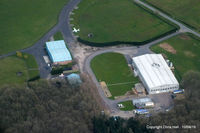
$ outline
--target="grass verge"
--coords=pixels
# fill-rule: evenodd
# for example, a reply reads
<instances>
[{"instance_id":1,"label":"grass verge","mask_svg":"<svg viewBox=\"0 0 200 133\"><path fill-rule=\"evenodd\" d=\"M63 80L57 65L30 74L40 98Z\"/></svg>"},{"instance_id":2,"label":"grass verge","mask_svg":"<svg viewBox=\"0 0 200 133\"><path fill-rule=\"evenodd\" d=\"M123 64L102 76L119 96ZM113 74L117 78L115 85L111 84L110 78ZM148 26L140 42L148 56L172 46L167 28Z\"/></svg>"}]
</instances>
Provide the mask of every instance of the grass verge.
<instances>
[{"instance_id":1,"label":"grass verge","mask_svg":"<svg viewBox=\"0 0 200 133\"><path fill-rule=\"evenodd\" d=\"M193 0L191 3L191 0L182 0L181 2L178 0L142 0L148 3L161 10L167 14L189 26L197 30L198 31L200 31L200 15L199 17L200 7L199 0Z\"/></svg>"},{"instance_id":2,"label":"grass verge","mask_svg":"<svg viewBox=\"0 0 200 133\"><path fill-rule=\"evenodd\" d=\"M95 57L94 58L91 62L91 67L98 81L105 81L112 95L112 99L116 96L120 96L125 94L126 92L131 90L134 85L134 84L138 82L138 78L133 77L133 73L129 67L128 68L127 62L125 58L122 54L116 53L104 53L106 54L102 54ZM123 83L125 84L120 84Z\"/></svg>"},{"instance_id":3,"label":"grass verge","mask_svg":"<svg viewBox=\"0 0 200 133\"><path fill-rule=\"evenodd\" d=\"M57 32L54 36L54 40L63 40L63 36L61 32Z\"/></svg>"},{"instance_id":4,"label":"grass verge","mask_svg":"<svg viewBox=\"0 0 200 133\"><path fill-rule=\"evenodd\" d=\"M60 12L62 8L68 1L69 0L57 0L59 1L53 0L12 0L12 2L7 0L1 0L0 5L1 12L0 13L0 20L1 38L0 51L0 55L3 54L21 49L28 47L32 45L43 35L53 26L57 23L58 15Z\"/></svg>"},{"instance_id":5,"label":"grass verge","mask_svg":"<svg viewBox=\"0 0 200 133\"><path fill-rule=\"evenodd\" d=\"M175 29L175 27L166 23L162 20L157 17L157 16L147 12L142 8L135 4L133 1L129 0L84 0L79 4L79 8L73 12L76 14L72 17L75 19L71 21L75 26L76 28L80 28L80 32L77 33L82 41L82 42L86 41L96 43L120 42L142 42L147 40L151 40L151 39L166 33ZM92 32L92 38L87 36Z\"/></svg>"},{"instance_id":6,"label":"grass verge","mask_svg":"<svg viewBox=\"0 0 200 133\"><path fill-rule=\"evenodd\" d=\"M121 102L117 104L121 104L125 107L124 108L120 108L120 110L125 111L131 111L136 108L134 106L132 102L133 101L124 101L126 102Z\"/></svg>"},{"instance_id":7,"label":"grass verge","mask_svg":"<svg viewBox=\"0 0 200 133\"><path fill-rule=\"evenodd\" d=\"M0 67L0 71L1 75L0 76L0 87L1 87L8 84L13 84L11 85L17 84L21 84L19 85L25 84L25 82L38 76L39 76L39 73L37 64L33 56L27 54L23 54L23 56L22 57L12 56L1 59L0 60L1 64ZM24 58L24 55L26 55L26 58Z\"/></svg>"},{"instance_id":8,"label":"grass verge","mask_svg":"<svg viewBox=\"0 0 200 133\"><path fill-rule=\"evenodd\" d=\"M168 59L172 61L175 67L175 74L178 80L181 81L181 79L185 73L192 70L200 72L200 40L194 36L190 34L181 34L167 40L151 47L152 48L150 49L156 53L161 53L165 55ZM164 49L160 47L161 46L159 45L164 43L170 45L175 51L175 53L173 53L168 50Z\"/></svg>"}]
</instances>

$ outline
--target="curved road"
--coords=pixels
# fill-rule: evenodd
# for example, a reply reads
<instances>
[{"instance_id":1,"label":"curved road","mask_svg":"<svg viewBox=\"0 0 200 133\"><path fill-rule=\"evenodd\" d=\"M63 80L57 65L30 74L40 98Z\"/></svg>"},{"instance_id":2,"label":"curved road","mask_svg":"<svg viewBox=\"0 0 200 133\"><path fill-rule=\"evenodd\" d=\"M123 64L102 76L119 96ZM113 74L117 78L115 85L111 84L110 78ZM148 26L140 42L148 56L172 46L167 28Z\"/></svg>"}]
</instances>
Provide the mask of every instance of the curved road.
<instances>
[{"instance_id":1,"label":"curved road","mask_svg":"<svg viewBox=\"0 0 200 133\"><path fill-rule=\"evenodd\" d=\"M113 48L100 50L96 52L95 52L87 57L84 63L84 69L83 67L84 72L88 73L95 84L98 90L99 94L101 97L104 103L105 104L112 110L113 114L118 113L120 113L119 109L117 107L117 103L133 99L134 98L133 96L118 100L111 100L105 96L105 95L99 83L96 78L96 77L93 72L90 66L90 63L93 58L98 55L105 53L112 52L116 52L133 57L134 56L136 56L148 53L152 53L150 49L148 48L155 44L167 39L172 38L170 37L175 36L181 33L179 31L164 37L154 41L145 45L140 46L139 48L135 46L126 47L118 48ZM122 112L124 112L123 110Z\"/></svg>"},{"instance_id":2,"label":"curved road","mask_svg":"<svg viewBox=\"0 0 200 133\"><path fill-rule=\"evenodd\" d=\"M152 53L149 48L152 45L177 35L183 32L189 32L196 35L196 36L200 37L200 34L172 18L151 6L139 0L134 0L136 3L142 5L151 10L154 12L156 12L161 16L176 24L180 27L180 30L176 32L161 38L145 45L139 46L139 48L134 46L119 48L105 48L102 50L97 51L88 56L85 61L83 70L89 74L96 85L98 89L98 91L103 100L109 107L109 108L115 112L119 112L119 111L116 106L117 102L125 101L131 99L131 97L120 100L111 100L106 97L105 96L101 88L100 87L98 82L90 67L90 63L93 58L98 55L103 53L110 52L118 52L122 53L126 55L127 54L133 56L141 55L147 53ZM35 57L37 62L39 66L40 74L41 78L47 78L50 72L50 70L46 63L44 61L43 56L46 55L44 48L45 48L45 42L58 31L61 31L63 35L65 40L69 46L69 48L71 48L70 44L75 41L71 31L72 31L69 23L70 21L70 14L72 11L78 4L81 0L70 0L64 7L60 13L58 21L58 23L50 30L36 43L32 46L28 48L19 51L24 52L31 54ZM4 55L1 55L0 58L2 58L15 54L15 51ZM72 53L73 55L73 51L71 51Z\"/></svg>"},{"instance_id":3,"label":"curved road","mask_svg":"<svg viewBox=\"0 0 200 133\"><path fill-rule=\"evenodd\" d=\"M32 47L22 50L22 52L25 52L34 55L38 64L40 72L40 77L43 78L48 78L48 77L50 73L50 69L44 61L43 56L47 55L44 49L45 47L45 42L47 42L49 38L55 34L56 32L60 31L63 33L64 39L68 44L69 44L74 41L73 35L72 35L71 31L72 31L69 23L70 21L70 14L74 8L75 7L76 7L81 0L70 0L67 5L65 5L61 12L59 16L58 23L44 36L34 45ZM70 49L70 46L69 47Z\"/></svg>"},{"instance_id":4,"label":"curved road","mask_svg":"<svg viewBox=\"0 0 200 133\"><path fill-rule=\"evenodd\" d=\"M47 42L49 38L55 34L56 32L60 31L63 33L64 39L68 44L71 42L75 41L74 40L73 36L71 32L71 28L69 22L70 21L69 19L70 13L78 4L81 0L70 0L63 8L59 16L58 23L51 29L41 38L32 46L28 48L20 50L19 51L23 52L28 53L34 56L36 60L39 67L40 73L40 77L43 78L48 78L48 76L50 73L50 69L44 61L43 56L47 55L46 54L45 50L45 42ZM10 56L16 53L16 51L6 54L0 56L0 58L4 58L5 57Z\"/></svg>"}]
</instances>

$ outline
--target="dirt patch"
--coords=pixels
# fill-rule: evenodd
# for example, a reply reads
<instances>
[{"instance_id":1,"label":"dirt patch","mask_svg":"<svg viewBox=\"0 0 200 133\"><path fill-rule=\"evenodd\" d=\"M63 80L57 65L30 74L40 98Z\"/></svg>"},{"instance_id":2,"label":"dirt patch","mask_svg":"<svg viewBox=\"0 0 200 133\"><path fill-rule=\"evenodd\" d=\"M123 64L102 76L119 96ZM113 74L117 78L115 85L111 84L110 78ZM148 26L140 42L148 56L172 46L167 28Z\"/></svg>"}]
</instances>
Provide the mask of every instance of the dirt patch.
<instances>
[{"instance_id":1,"label":"dirt patch","mask_svg":"<svg viewBox=\"0 0 200 133\"><path fill-rule=\"evenodd\" d=\"M101 82L100 83L101 87L104 92L104 93L106 96L107 97L111 97L112 96L105 82L103 81Z\"/></svg>"},{"instance_id":2,"label":"dirt patch","mask_svg":"<svg viewBox=\"0 0 200 133\"><path fill-rule=\"evenodd\" d=\"M169 44L167 43L163 43L159 45L160 47L169 52L173 54L176 54L176 50Z\"/></svg>"},{"instance_id":3,"label":"dirt patch","mask_svg":"<svg viewBox=\"0 0 200 133\"><path fill-rule=\"evenodd\" d=\"M196 56L195 54L189 51L184 51L184 54L189 57L193 57Z\"/></svg>"},{"instance_id":4,"label":"dirt patch","mask_svg":"<svg viewBox=\"0 0 200 133\"><path fill-rule=\"evenodd\" d=\"M186 99L184 98L186 97L182 94L176 94L176 95L175 99L180 100Z\"/></svg>"},{"instance_id":5,"label":"dirt patch","mask_svg":"<svg viewBox=\"0 0 200 133\"><path fill-rule=\"evenodd\" d=\"M78 64L81 72L83 72L84 60L85 62L86 57L93 53L94 52L102 48L99 48L87 46L77 42L73 42L75 43L70 43L71 48L69 49L73 52L73 56L75 60Z\"/></svg>"},{"instance_id":6,"label":"dirt patch","mask_svg":"<svg viewBox=\"0 0 200 133\"><path fill-rule=\"evenodd\" d=\"M179 38L183 40L191 40L191 39L188 35L182 34L183 35L179 35Z\"/></svg>"},{"instance_id":7,"label":"dirt patch","mask_svg":"<svg viewBox=\"0 0 200 133\"><path fill-rule=\"evenodd\" d=\"M164 59L168 59L167 55L163 53L161 53L164 58Z\"/></svg>"},{"instance_id":8,"label":"dirt patch","mask_svg":"<svg viewBox=\"0 0 200 133\"><path fill-rule=\"evenodd\" d=\"M125 96L128 96L136 94L134 93L133 90L129 91L128 90L125 94Z\"/></svg>"}]
</instances>

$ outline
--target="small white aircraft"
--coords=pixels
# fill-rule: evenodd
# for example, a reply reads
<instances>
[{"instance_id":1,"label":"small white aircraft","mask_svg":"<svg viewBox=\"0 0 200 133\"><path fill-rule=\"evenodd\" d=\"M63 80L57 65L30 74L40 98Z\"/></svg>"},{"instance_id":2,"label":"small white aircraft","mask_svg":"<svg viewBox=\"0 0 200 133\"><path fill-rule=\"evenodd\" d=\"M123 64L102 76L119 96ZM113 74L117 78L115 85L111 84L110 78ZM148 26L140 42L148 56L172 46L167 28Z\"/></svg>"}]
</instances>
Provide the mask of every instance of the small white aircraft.
<instances>
[{"instance_id":1,"label":"small white aircraft","mask_svg":"<svg viewBox=\"0 0 200 133\"><path fill-rule=\"evenodd\" d=\"M77 33L78 31L79 33L80 29L73 28L73 32Z\"/></svg>"}]
</instances>

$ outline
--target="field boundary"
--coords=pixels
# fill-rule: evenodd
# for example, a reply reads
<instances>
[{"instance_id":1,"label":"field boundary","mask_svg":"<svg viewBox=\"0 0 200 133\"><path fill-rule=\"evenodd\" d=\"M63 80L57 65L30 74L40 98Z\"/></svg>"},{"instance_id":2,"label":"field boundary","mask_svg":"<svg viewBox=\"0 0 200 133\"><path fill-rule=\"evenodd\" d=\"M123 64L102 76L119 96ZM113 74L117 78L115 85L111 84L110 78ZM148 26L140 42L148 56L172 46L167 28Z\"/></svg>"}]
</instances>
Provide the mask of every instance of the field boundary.
<instances>
[{"instance_id":1,"label":"field boundary","mask_svg":"<svg viewBox=\"0 0 200 133\"><path fill-rule=\"evenodd\" d=\"M174 29L167 32L158 36L152 38L142 42L132 42L118 41L108 42L100 43L92 42L84 40L79 37L77 39L79 42L90 46L101 47L110 46L123 44L138 45L144 45L151 42L159 39L166 36L176 32L178 29L179 28L174 28Z\"/></svg>"},{"instance_id":2,"label":"field boundary","mask_svg":"<svg viewBox=\"0 0 200 133\"><path fill-rule=\"evenodd\" d=\"M170 30L164 33L157 36L151 38L144 41L139 42L138 40L138 42L134 42L133 40L133 42L121 41L103 42L101 43L89 41L85 40L78 36L77 39L78 42L91 46L99 47L110 46L118 45L122 44L135 45L144 45L151 42L161 38L170 34L174 33L181 28L177 25L166 19L145 7L136 3L137 2L132 3L134 4L145 11L145 12L150 14L167 24L171 26L172 26L172 30Z\"/></svg>"},{"instance_id":3,"label":"field boundary","mask_svg":"<svg viewBox=\"0 0 200 133\"><path fill-rule=\"evenodd\" d=\"M127 82L117 83L111 84L107 84L107 86L111 86L120 85L132 84L133 83L134 84L136 82L132 81L134 82Z\"/></svg>"},{"instance_id":4,"label":"field boundary","mask_svg":"<svg viewBox=\"0 0 200 133\"><path fill-rule=\"evenodd\" d=\"M191 25L187 23L180 19L179 19L166 11L164 11L164 10L149 2L145 0L140 0L151 6L158 10L159 10L172 18L173 18L185 25L194 30L198 32L199 33L198 29Z\"/></svg>"}]
</instances>

